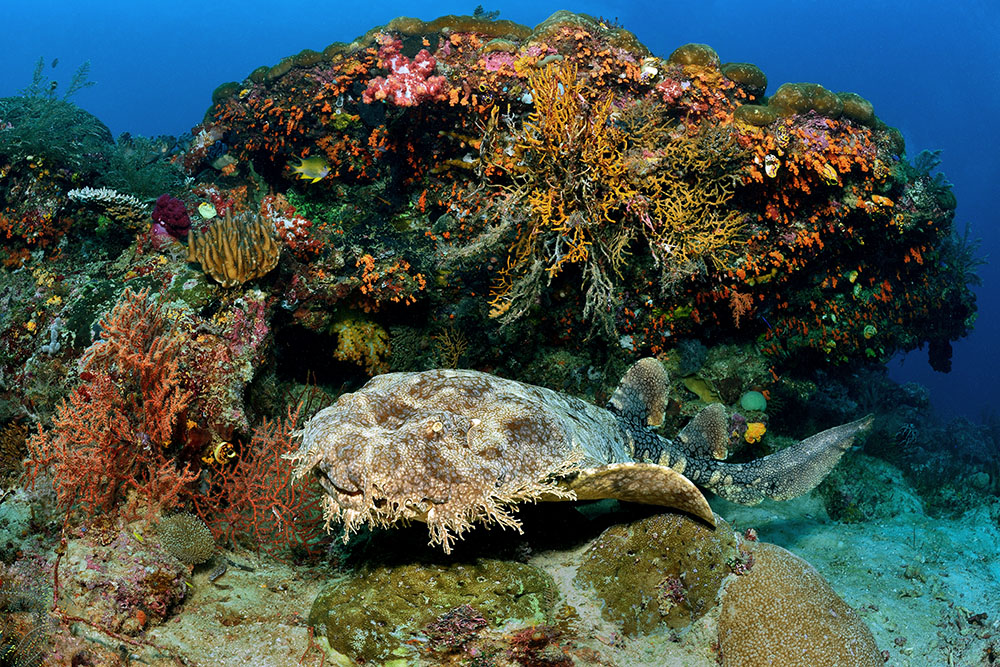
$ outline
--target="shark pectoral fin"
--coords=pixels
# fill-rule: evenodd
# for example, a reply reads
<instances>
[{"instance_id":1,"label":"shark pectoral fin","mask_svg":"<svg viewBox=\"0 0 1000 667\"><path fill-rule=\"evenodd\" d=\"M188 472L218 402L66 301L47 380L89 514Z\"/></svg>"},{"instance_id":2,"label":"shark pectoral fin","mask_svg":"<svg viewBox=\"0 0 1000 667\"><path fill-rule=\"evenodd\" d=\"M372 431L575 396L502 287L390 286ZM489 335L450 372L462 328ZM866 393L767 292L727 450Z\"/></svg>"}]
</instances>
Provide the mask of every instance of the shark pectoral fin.
<instances>
[{"instance_id":1,"label":"shark pectoral fin","mask_svg":"<svg viewBox=\"0 0 1000 667\"><path fill-rule=\"evenodd\" d=\"M715 525L714 515L701 491L688 479L674 470L657 464L625 462L581 470L565 483L579 500L592 500L608 498L640 503L660 505L674 508L701 518L711 525Z\"/></svg>"},{"instance_id":2,"label":"shark pectoral fin","mask_svg":"<svg viewBox=\"0 0 1000 667\"><path fill-rule=\"evenodd\" d=\"M825 430L801 441L793 446L757 460L742 464L717 463L705 485L717 494L730 501L745 504L756 504L766 497L778 500L787 500L804 494L816 487L834 467L845 451L852 446L856 437L871 426L874 417L870 415L862 419Z\"/></svg>"}]
</instances>

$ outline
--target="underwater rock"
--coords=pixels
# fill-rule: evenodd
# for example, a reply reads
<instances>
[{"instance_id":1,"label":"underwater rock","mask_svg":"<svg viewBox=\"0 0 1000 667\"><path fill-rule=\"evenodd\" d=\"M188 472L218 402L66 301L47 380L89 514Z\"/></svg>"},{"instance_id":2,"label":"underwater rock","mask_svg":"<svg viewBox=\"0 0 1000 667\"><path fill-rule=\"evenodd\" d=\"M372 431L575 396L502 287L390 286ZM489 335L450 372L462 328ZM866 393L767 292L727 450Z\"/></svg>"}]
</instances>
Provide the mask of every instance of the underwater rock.
<instances>
[{"instance_id":1,"label":"underwater rock","mask_svg":"<svg viewBox=\"0 0 1000 667\"><path fill-rule=\"evenodd\" d=\"M359 662L382 664L394 658L414 657L414 645L427 645L426 627L438 618L464 605L470 605L493 627L517 620L531 625L551 621L556 587L548 574L526 564L493 560L480 560L476 563L387 565L367 569L353 577L331 583L317 596L309 616L309 623L316 629L317 635L325 637L332 651Z\"/></svg>"},{"instance_id":2,"label":"underwater rock","mask_svg":"<svg viewBox=\"0 0 1000 667\"><path fill-rule=\"evenodd\" d=\"M185 598L187 591L185 580L189 569L153 540L143 538L141 523L125 525L110 520L92 523L85 538L70 540L60 568L59 607L68 613L85 618L102 627L127 634L136 634L151 625L161 623L170 613L172 608Z\"/></svg>"},{"instance_id":3,"label":"underwater rock","mask_svg":"<svg viewBox=\"0 0 1000 667\"><path fill-rule=\"evenodd\" d=\"M625 525L616 525L607 529L584 553L575 580L578 585L589 587L602 604L601 612L604 619L620 622L624 633L631 635L648 633L663 625L676 629L687 627L711 609L724 579L731 572L726 563L737 556L737 540L728 524L717 516L715 531L680 514L660 514Z\"/></svg>"}]
</instances>

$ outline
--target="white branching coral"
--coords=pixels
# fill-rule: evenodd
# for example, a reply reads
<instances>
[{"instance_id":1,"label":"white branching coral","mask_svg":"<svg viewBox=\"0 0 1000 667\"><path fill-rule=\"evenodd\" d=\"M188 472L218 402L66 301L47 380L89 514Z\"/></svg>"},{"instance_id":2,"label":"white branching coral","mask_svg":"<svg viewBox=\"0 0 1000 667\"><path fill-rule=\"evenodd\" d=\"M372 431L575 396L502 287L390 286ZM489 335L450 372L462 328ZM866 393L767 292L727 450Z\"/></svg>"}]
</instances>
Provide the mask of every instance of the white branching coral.
<instances>
[{"instance_id":1,"label":"white branching coral","mask_svg":"<svg viewBox=\"0 0 1000 667\"><path fill-rule=\"evenodd\" d=\"M148 219L149 213L147 206L137 197L119 192L111 188L99 188L86 187L70 190L67 194L69 199L82 206L92 206L98 209L109 218L117 221L130 229L136 230L141 229Z\"/></svg>"},{"instance_id":2,"label":"white branching coral","mask_svg":"<svg viewBox=\"0 0 1000 667\"><path fill-rule=\"evenodd\" d=\"M129 206L137 208L143 208L143 203L137 198L131 195L121 193L111 188L99 188L86 187L70 190L67 194L68 198L79 204L95 204L104 206L119 205Z\"/></svg>"}]
</instances>

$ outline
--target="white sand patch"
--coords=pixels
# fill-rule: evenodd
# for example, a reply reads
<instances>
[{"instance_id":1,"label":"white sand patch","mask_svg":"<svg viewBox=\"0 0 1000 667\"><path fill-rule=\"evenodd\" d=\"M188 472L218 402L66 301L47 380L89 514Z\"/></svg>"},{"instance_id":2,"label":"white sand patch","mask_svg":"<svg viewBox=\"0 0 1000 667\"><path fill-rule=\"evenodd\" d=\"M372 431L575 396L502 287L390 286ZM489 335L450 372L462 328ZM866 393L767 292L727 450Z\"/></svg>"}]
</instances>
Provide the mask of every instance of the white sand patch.
<instances>
[{"instance_id":1,"label":"white sand patch","mask_svg":"<svg viewBox=\"0 0 1000 667\"><path fill-rule=\"evenodd\" d=\"M766 502L756 507L743 507L718 499L711 501L715 511L741 528L756 527L761 540L779 544L807 560L824 575L838 594L861 614L873 633L880 648L889 650L889 666L960 665L982 665L987 646L1000 629L1000 501L996 501L994 508L980 507L955 520L929 518L921 512L908 512L877 522L842 524L831 521L813 495L791 501ZM915 503L902 503L910 509Z\"/></svg>"}]
</instances>

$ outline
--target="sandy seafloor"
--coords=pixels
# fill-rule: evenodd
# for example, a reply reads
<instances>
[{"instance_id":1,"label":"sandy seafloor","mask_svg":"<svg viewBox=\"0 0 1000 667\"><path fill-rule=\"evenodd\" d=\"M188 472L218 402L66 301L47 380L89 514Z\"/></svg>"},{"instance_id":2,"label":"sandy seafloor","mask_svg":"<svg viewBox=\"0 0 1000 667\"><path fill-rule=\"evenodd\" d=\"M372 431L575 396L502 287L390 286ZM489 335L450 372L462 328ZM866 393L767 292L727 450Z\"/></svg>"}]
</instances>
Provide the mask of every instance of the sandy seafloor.
<instances>
[{"instance_id":1,"label":"sandy seafloor","mask_svg":"<svg viewBox=\"0 0 1000 667\"><path fill-rule=\"evenodd\" d=\"M1000 641L1000 499L953 519L937 519L925 516L916 497L891 467L882 480L894 486L894 503L905 510L891 519L865 523L845 524L830 521L815 494L787 502L768 501L756 507L744 507L713 499L713 509L740 530L755 526L761 540L781 545L811 562L841 596L859 612L872 631L880 649L888 650L890 666L987 665L986 648ZM176 651L192 664L221 667L321 665L321 650L309 647L305 620L315 595L330 575L322 568L291 568L269 560L257 562L252 553L235 553L233 559L258 565L253 573L232 568L217 582L229 588L217 588L208 582L208 569L195 571L192 591L181 612L148 634L147 639ZM705 648L712 642L715 618L710 613L676 641L666 633L629 640L624 647L610 645L615 630L595 614L579 613L576 664L716 666L716 656ZM537 552L528 562L552 574L565 592L573 573L568 565L582 547L569 552ZM146 650L137 652L138 664L175 664ZM971 617L985 613L985 622L968 621ZM573 590L565 601L575 603ZM476 539L476 530L465 539Z\"/></svg>"}]
</instances>

